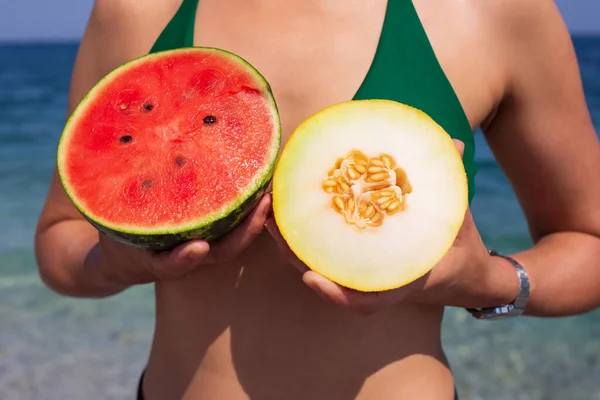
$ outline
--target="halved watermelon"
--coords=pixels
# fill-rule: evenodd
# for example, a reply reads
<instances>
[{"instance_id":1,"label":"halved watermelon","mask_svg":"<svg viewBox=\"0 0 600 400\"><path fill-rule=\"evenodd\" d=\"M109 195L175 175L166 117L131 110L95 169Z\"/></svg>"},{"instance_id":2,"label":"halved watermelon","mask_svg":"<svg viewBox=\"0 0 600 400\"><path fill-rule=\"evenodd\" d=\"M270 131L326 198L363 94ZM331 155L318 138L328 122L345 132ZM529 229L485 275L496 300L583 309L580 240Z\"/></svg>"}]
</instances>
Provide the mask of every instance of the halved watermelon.
<instances>
[{"instance_id":1,"label":"halved watermelon","mask_svg":"<svg viewBox=\"0 0 600 400\"><path fill-rule=\"evenodd\" d=\"M269 84L259 72L239 56L220 49L196 47L165 51L147 55L124 64L107 75L83 99L67 121L58 147L57 158L59 176L66 192L80 212L97 228L116 240L129 244L156 250L168 249L194 238L213 240L232 230L254 207L270 183L280 146L281 136L279 114Z\"/></svg>"}]
</instances>

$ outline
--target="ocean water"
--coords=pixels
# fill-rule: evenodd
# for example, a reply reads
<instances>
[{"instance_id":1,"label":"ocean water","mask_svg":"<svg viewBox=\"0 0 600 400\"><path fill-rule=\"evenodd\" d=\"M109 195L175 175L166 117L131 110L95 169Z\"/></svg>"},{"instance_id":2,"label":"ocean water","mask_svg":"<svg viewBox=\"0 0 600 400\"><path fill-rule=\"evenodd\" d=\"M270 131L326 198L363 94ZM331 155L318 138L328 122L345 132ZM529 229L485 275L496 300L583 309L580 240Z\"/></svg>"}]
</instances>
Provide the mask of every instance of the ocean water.
<instances>
[{"instance_id":1,"label":"ocean water","mask_svg":"<svg viewBox=\"0 0 600 400\"><path fill-rule=\"evenodd\" d=\"M56 146L64 120L70 74L76 51L76 44L43 44L37 45L0 45L0 381L0 400L133 399L138 377L145 362L153 330L154 316L152 286L137 287L113 298L102 300L75 300L55 295L42 285L37 274L32 248L34 227L45 197L53 166ZM527 318L492 323L473 321L463 310L449 309L444 320L444 343L456 377L461 398L473 400L600 400L600 312L569 318L548 320ZM525 223L512 191L479 133L477 139L477 159L480 170L477 180L478 193L473 205L473 213L487 245L508 252L524 248L530 244ZM600 131L600 38L574 38L588 101L596 126Z\"/></svg>"}]
</instances>

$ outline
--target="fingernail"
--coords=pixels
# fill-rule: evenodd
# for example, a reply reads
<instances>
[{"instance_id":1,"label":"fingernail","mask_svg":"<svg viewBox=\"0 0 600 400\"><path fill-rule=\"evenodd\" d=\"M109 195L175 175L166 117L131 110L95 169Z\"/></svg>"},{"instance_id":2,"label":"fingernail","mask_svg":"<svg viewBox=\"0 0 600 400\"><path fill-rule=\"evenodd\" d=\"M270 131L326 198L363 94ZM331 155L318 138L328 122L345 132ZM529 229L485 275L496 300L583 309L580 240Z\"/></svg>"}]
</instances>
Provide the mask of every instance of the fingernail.
<instances>
[{"instance_id":1,"label":"fingernail","mask_svg":"<svg viewBox=\"0 0 600 400\"><path fill-rule=\"evenodd\" d=\"M302 277L303 282L312 289L321 292L318 282L314 277L314 274L308 273L304 273Z\"/></svg>"},{"instance_id":2,"label":"fingernail","mask_svg":"<svg viewBox=\"0 0 600 400\"><path fill-rule=\"evenodd\" d=\"M303 277L303 282L312 290L322 299L326 301L331 301L331 300L324 292L318 284L313 280L309 278L310 279L304 279Z\"/></svg>"},{"instance_id":3,"label":"fingernail","mask_svg":"<svg viewBox=\"0 0 600 400\"><path fill-rule=\"evenodd\" d=\"M183 258L187 261L195 261L199 256L199 252L193 247L189 249L184 253Z\"/></svg>"},{"instance_id":4,"label":"fingernail","mask_svg":"<svg viewBox=\"0 0 600 400\"><path fill-rule=\"evenodd\" d=\"M265 218L269 218L271 216L272 210L271 201L269 198L269 200L265 206L263 210L263 215Z\"/></svg>"}]
</instances>

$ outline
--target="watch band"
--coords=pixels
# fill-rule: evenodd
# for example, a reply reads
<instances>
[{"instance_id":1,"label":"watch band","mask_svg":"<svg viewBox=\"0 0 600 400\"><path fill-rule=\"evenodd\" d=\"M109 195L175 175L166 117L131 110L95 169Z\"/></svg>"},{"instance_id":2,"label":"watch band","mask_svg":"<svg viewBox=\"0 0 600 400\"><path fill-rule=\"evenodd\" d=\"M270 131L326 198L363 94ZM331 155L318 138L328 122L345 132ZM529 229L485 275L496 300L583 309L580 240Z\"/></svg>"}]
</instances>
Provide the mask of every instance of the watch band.
<instances>
[{"instance_id":1,"label":"watch band","mask_svg":"<svg viewBox=\"0 0 600 400\"><path fill-rule=\"evenodd\" d=\"M527 272L525 270L522 265L511 257L500 254L494 250L489 251L490 256L494 256L501 257L511 263L515 269L519 280L519 292L516 298L512 303L495 307L485 308L466 308L476 319L484 319L493 320L519 316L523 314L528 302L530 291L530 284Z\"/></svg>"}]
</instances>

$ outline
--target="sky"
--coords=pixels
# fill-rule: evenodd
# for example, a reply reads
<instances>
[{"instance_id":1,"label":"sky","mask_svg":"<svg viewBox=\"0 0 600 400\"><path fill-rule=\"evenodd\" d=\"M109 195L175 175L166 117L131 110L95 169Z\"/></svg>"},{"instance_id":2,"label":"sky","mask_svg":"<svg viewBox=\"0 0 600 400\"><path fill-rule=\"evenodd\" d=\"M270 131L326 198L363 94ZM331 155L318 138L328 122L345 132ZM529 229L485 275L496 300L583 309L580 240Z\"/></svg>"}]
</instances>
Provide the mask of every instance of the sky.
<instances>
[{"instance_id":1,"label":"sky","mask_svg":"<svg viewBox=\"0 0 600 400\"><path fill-rule=\"evenodd\" d=\"M84 29L92 4L93 0L0 0L0 41L67 40L79 39ZM576 33L600 33L600 0L555 0L559 7L571 32Z\"/></svg>"}]
</instances>

